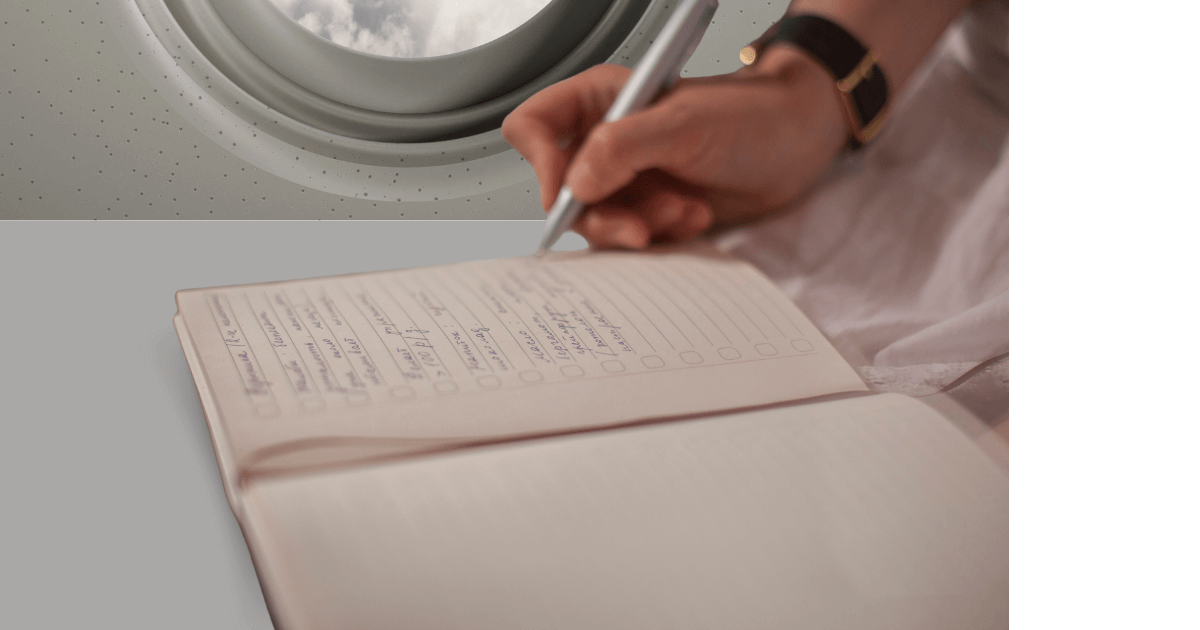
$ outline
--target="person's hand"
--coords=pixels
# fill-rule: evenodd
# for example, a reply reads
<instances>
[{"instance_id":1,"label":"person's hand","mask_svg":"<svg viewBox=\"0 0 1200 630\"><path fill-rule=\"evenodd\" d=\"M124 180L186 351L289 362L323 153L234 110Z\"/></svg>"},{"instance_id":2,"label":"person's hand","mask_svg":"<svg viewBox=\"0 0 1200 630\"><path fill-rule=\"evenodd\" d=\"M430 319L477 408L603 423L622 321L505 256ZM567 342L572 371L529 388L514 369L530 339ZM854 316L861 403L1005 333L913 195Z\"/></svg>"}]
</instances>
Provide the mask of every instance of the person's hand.
<instances>
[{"instance_id":1,"label":"person's hand","mask_svg":"<svg viewBox=\"0 0 1200 630\"><path fill-rule=\"evenodd\" d=\"M596 247L642 248L650 243L689 240L711 228L752 221L779 209L808 188L847 142L846 118L828 73L796 50L774 46L754 65L725 76L682 80L674 90L649 108L613 123L600 123L631 71L616 65L599 66L536 93L507 117L502 127L504 138L530 162L537 175L543 207L549 209L564 181L589 208L573 228Z\"/></svg>"}]
</instances>

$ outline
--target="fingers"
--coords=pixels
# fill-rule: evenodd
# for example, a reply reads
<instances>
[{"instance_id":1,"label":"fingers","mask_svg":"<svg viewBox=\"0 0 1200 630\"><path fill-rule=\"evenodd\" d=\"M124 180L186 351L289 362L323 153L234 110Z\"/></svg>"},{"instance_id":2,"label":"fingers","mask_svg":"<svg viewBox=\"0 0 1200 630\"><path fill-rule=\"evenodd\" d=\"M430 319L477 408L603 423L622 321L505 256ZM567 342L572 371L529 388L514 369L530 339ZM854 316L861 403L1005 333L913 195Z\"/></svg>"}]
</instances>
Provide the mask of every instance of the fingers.
<instances>
[{"instance_id":1,"label":"fingers","mask_svg":"<svg viewBox=\"0 0 1200 630\"><path fill-rule=\"evenodd\" d=\"M631 70L619 66L601 65L553 85L533 95L506 117L502 127L502 135L533 167L538 180L543 209L548 209L552 204L563 182L565 172L572 156L587 132L602 119Z\"/></svg>"},{"instance_id":2,"label":"fingers","mask_svg":"<svg viewBox=\"0 0 1200 630\"><path fill-rule=\"evenodd\" d=\"M700 236L712 223L712 214L706 205L698 203L684 208L676 221L656 231L644 216L623 208L609 206L595 207L589 210L575 227L576 231L585 237L591 246L598 249L616 248L627 249L642 249L653 243L665 243L684 242Z\"/></svg>"},{"instance_id":3,"label":"fingers","mask_svg":"<svg viewBox=\"0 0 1200 630\"><path fill-rule=\"evenodd\" d=\"M666 188L642 185L633 188L592 206L575 225L575 231L584 236L594 248L610 248L641 249L654 242L660 243L690 240L704 232L712 223L712 212L706 203Z\"/></svg>"},{"instance_id":4,"label":"fingers","mask_svg":"<svg viewBox=\"0 0 1200 630\"><path fill-rule=\"evenodd\" d=\"M683 170L703 149L705 125L696 119L704 115L693 101L696 95L676 93L661 103L612 123L601 123L592 130L577 152L566 176L566 182L580 199L587 201L603 199L631 183L639 173L652 169L674 171Z\"/></svg>"},{"instance_id":5,"label":"fingers","mask_svg":"<svg viewBox=\"0 0 1200 630\"><path fill-rule=\"evenodd\" d=\"M685 242L698 237L712 226L714 214L709 206L703 202L695 201L686 207L681 217L675 222L662 230L656 239L662 242Z\"/></svg>"},{"instance_id":6,"label":"fingers","mask_svg":"<svg viewBox=\"0 0 1200 630\"><path fill-rule=\"evenodd\" d=\"M590 208L575 226L575 230L586 238L591 246L598 249L614 248L631 249L643 249L650 243L651 237L650 229L643 217L623 208L608 206Z\"/></svg>"},{"instance_id":7,"label":"fingers","mask_svg":"<svg viewBox=\"0 0 1200 630\"><path fill-rule=\"evenodd\" d=\"M700 149L706 126L695 119L706 110L696 102L702 94L673 94L664 102L613 123L602 123L603 118L630 73L629 69L618 66L602 65L551 86L532 96L507 117L502 127L504 138L529 161L538 179L543 208L549 209L565 181L580 199L591 202L606 198L632 182L639 173L655 168L673 169L687 163Z\"/></svg>"}]
</instances>

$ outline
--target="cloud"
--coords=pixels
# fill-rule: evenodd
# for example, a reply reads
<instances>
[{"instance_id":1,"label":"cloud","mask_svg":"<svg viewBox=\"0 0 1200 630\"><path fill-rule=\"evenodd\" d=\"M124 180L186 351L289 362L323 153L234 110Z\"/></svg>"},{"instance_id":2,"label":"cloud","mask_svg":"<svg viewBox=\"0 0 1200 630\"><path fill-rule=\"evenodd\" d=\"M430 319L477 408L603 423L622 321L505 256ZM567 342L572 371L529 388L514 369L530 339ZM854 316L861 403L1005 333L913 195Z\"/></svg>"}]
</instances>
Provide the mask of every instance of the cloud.
<instances>
[{"instance_id":1,"label":"cloud","mask_svg":"<svg viewBox=\"0 0 1200 630\"><path fill-rule=\"evenodd\" d=\"M277 7L308 30L332 42L358 51L380 55L411 58L444 55L476 47L504 35L526 21L547 5L550 0L459 0L453 3L442 0L271 0Z\"/></svg>"}]
</instances>

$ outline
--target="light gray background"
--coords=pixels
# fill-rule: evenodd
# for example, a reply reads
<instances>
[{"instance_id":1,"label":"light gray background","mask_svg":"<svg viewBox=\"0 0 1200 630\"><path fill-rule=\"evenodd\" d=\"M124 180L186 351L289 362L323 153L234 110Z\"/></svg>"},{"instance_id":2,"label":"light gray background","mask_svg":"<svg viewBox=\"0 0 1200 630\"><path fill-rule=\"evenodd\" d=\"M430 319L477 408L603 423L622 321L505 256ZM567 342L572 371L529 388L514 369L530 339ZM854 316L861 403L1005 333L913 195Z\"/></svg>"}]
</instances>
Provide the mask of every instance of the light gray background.
<instances>
[{"instance_id":1,"label":"light gray background","mask_svg":"<svg viewBox=\"0 0 1200 630\"><path fill-rule=\"evenodd\" d=\"M176 290L530 254L545 223L539 221L391 222L138 222L0 222L0 321L4 353L0 366L0 427L0 628L271 628L270 622L244 541L224 497L201 406L172 324ZM579 247L583 241L572 233L563 248Z\"/></svg>"}]
</instances>

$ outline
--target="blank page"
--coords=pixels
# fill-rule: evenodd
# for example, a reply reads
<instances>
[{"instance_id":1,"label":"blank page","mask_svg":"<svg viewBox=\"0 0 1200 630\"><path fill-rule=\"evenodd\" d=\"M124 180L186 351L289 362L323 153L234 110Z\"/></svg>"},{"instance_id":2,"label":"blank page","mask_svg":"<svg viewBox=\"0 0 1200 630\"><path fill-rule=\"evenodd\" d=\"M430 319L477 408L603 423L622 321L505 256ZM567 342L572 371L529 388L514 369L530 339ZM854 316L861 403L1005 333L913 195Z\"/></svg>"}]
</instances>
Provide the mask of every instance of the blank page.
<instances>
[{"instance_id":1,"label":"blank page","mask_svg":"<svg viewBox=\"0 0 1200 630\"><path fill-rule=\"evenodd\" d=\"M180 330L196 380L205 381L215 402L204 407L211 423L222 423L232 459L240 469L276 470L359 454L404 453L511 436L553 432L772 403L866 388L858 377L795 306L752 267L730 258L703 254L570 253L539 260L530 257L288 282L183 291L178 294Z\"/></svg>"},{"instance_id":2,"label":"blank page","mask_svg":"<svg viewBox=\"0 0 1200 630\"><path fill-rule=\"evenodd\" d=\"M918 629L1007 628L1007 480L997 467L954 426L921 403L894 394L734 414L722 417L551 438L324 474L261 480L245 490L248 535L276 620L286 629L331 628L909 628Z\"/></svg>"}]
</instances>

